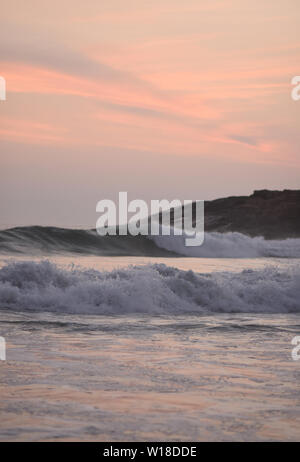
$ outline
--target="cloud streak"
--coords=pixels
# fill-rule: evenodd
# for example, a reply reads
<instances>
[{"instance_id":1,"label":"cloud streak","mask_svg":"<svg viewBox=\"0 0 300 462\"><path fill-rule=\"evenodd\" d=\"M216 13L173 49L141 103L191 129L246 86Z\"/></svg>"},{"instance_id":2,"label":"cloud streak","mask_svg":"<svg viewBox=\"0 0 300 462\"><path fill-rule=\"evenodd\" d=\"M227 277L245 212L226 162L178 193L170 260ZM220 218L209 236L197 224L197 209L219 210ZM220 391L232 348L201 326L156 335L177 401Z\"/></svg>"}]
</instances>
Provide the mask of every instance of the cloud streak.
<instances>
[{"instance_id":1,"label":"cloud streak","mask_svg":"<svg viewBox=\"0 0 300 462\"><path fill-rule=\"evenodd\" d=\"M277 171L273 187L280 181L286 188L294 184L295 172L299 170L299 105L290 99L290 78L299 74L298 3L292 0L265 1L253 0L214 0L210 2L167 0L160 2L111 0L110 2L57 0L45 2L11 0L7 2L0 20L0 74L6 78L8 99L0 107L0 135L17 170L23 148L28 158L27 169L42 175L43 162L49 167L54 157L58 169L60 159L64 159L65 170L75 178L86 175L85 187L89 190L89 178L95 174L93 165L97 165L101 185L101 175L111 177L114 170L114 185L123 185L124 165L138 196L154 158L157 166L156 174L166 186L166 191L174 196L181 180L192 196L204 184L202 199L210 188L209 182L226 187L223 174L225 166L245 165L237 169L236 186L238 195L244 186L246 194L263 183L272 166ZM248 169L252 166L261 182L256 185L254 173L248 180ZM228 175L231 194L235 183L233 173ZM49 183L59 181L50 168ZM41 149L44 158L28 155ZM7 183L5 195L14 193ZM62 189L65 172L61 172L60 185ZM278 164L285 174L281 180ZM143 166L143 176L139 179L139 171ZM182 168L188 177L182 180ZM169 176L174 174L175 182Z\"/></svg>"}]
</instances>

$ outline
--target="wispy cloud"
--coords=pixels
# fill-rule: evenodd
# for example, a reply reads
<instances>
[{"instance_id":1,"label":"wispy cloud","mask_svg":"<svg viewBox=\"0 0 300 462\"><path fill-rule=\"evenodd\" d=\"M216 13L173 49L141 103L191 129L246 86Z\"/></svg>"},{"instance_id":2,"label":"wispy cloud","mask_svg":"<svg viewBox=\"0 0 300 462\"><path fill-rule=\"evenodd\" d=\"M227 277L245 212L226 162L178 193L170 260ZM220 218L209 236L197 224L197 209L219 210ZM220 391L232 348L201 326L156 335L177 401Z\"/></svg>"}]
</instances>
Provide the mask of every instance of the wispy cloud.
<instances>
[{"instance_id":1,"label":"wispy cloud","mask_svg":"<svg viewBox=\"0 0 300 462\"><path fill-rule=\"evenodd\" d=\"M15 167L23 147L29 158L28 168L34 169L38 159L40 173L44 162L49 166L54 156L58 165L61 157L76 177L84 173L97 184L95 164L103 176L110 177L113 170L116 184L121 184L125 164L132 185L139 181L142 189L145 179L139 177L139 168L150 166L154 156L162 188L169 188L171 174L176 178L172 187L175 194L182 177L182 169L194 180L185 182L190 191L198 190L203 181L209 190L209 182L220 185L225 183L224 170L230 164L230 184L234 184L234 166L239 165L237 185L252 188L259 174L262 184L271 167L276 170L277 179L288 184L299 167L299 106L290 99L290 83L292 75L299 75L299 2L292 0L265 1L253 0L215 0L204 2L197 0L165 0L161 2L112 0L107 2L72 0L56 0L45 2L11 0L5 4L0 21L0 74L7 79L7 100L0 108L0 136L10 148ZM254 165L252 180L247 179L250 165ZM42 160L38 156L39 149L45 154ZM32 149L36 157L28 156ZM49 175L49 182L57 177Z\"/></svg>"}]
</instances>

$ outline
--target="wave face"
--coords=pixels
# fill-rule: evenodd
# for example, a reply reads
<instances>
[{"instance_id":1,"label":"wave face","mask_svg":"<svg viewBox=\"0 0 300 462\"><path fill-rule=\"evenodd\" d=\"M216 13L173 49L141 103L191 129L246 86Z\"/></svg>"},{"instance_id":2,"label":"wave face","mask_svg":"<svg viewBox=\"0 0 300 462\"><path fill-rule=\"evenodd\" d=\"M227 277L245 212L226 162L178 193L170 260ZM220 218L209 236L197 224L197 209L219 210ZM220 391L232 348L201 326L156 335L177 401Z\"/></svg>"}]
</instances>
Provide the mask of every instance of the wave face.
<instances>
[{"instance_id":1,"label":"wave face","mask_svg":"<svg viewBox=\"0 0 300 462\"><path fill-rule=\"evenodd\" d=\"M99 236L95 230L81 230L52 227L31 226L29 227L19 227L0 231L0 252L3 254L23 254L36 255L56 253L65 253L106 256L164 256L169 257L175 254L165 249L157 247L153 241L144 236L107 236L103 237Z\"/></svg>"},{"instance_id":2,"label":"wave face","mask_svg":"<svg viewBox=\"0 0 300 462\"><path fill-rule=\"evenodd\" d=\"M95 230L80 230L49 227L32 226L15 228L0 231L0 254L14 254L45 255L53 253L66 253L86 255L113 256L137 256L170 257L182 256L195 257L210 257L214 258L231 257L235 258L244 257L286 257L291 258L300 256L300 238L291 238L283 240L266 240L262 237L250 237L237 232L221 233L215 232L205 233L203 245L196 247L185 247L185 236L108 236L102 237L97 234Z\"/></svg>"},{"instance_id":3,"label":"wave face","mask_svg":"<svg viewBox=\"0 0 300 462\"><path fill-rule=\"evenodd\" d=\"M185 236L155 236L151 237L157 246L182 255L190 257L220 258L229 257L237 258L242 257L254 258L257 257L277 257L300 258L300 238L290 238L283 240L266 240L262 237L252 237L236 232L223 233L213 232L208 233L206 232L204 236L204 242L201 246L195 247L189 247L185 246Z\"/></svg>"},{"instance_id":4,"label":"wave face","mask_svg":"<svg viewBox=\"0 0 300 462\"><path fill-rule=\"evenodd\" d=\"M63 313L105 315L117 315L134 313L166 315L194 314L233 313L300 313L300 268L294 265L282 271L277 268L269 267L262 270L245 270L240 273L222 273L198 274L191 271L184 271L161 264L133 267L106 272L73 268L65 270L48 261L39 262L12 262L0 269L0 309L9 309L40 312L45 311Z\"/></svg>"}]
</instances>

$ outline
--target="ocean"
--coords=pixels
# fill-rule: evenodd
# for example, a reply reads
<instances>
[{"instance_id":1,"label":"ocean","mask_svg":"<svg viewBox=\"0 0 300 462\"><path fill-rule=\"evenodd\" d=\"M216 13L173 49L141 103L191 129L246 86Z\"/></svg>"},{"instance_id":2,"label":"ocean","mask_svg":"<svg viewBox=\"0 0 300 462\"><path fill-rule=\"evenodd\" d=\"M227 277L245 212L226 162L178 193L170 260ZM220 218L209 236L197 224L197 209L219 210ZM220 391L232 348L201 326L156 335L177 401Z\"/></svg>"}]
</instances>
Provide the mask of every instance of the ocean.
<instances>
[{"instance_id":1,"label":"ocean","mask_svg":"<svg viewBox=\"0 0 300 462\"><path fill-rule=\"evenodd\" d=\"M92 231L29 227L0 231L0 335L6 339L6 361L0 362L0 439L7 441L90 441L259 441L300 440L300 362L292 359L292 339L300 333L300 239L267 241L262 238L251 238L238 233L206 233L204 246L186 249L180 237L119 237L101 238Z\"/></svg>"}]
</instances>

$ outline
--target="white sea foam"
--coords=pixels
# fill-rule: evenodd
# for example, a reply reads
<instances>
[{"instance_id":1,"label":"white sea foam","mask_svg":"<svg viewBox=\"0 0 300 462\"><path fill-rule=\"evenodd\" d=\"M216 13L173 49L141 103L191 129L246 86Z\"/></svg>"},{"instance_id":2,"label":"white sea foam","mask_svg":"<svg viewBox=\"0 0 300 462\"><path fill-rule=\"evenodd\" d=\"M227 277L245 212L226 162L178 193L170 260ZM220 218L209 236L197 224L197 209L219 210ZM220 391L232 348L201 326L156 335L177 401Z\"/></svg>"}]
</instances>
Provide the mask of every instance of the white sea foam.
<instances>
[{"instance_id":1,"label":"white sea foam","mask_svg":"<svg viewBox=\"0 0 300 462\"><path fill-rule=\"evenodd\" d=\"M204 242L201 246L195 247L187 247L185 244L185 236L152 236L151 238L158 247L186 256L193 257L217 257L215 258L230 257L236 258L243 257L287 257L291 258L296 257L300 257L300 238L290 238L282 240L266 240L262 237L252 237L236 232L223 233L211 232L206 232L204 236Z\"/></svg>"},{"instance_id":2,"label":"white sea foam","mask_svg":"<svg viewBox=\"0 0 300 462\"><path fill-rule=\"evenodd\" d=\"M245 270L239 273L223 272L224 273L198 274L191 271L184 271L161 264L127 268L106 272L73 268L63 269L48 261L30 262L10 262L0 270L0 309L7 309L89 314L126 314L135 313L168 315L172 314L233 312L274 313L300 313L300 266L292 265L282 271L275 267L268 267L261 270Z\"/></svg>"}]
</instances>

